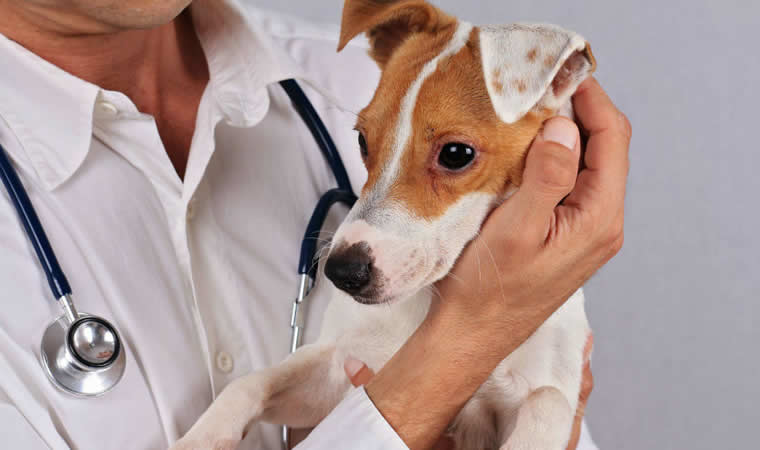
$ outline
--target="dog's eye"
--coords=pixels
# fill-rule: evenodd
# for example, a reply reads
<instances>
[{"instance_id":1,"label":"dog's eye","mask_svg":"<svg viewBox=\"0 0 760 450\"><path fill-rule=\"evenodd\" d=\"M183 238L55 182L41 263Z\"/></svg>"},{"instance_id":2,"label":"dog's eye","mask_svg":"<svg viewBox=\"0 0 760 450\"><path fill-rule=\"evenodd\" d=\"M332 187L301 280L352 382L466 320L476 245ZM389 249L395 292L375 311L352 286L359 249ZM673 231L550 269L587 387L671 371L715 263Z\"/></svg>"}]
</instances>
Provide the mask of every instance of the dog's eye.
<instances>
[{"instance_id":1,"label":"dog's eye","mask_svg":"<svg viewBox=\"0 0 760 450\"><path fill-rule=\"evenodd\" d=\"M368 154L367 145L367 143L363 133L359 132L358 135L358 142L360 147L360 151L362 158L366 158Z\"/></svg>"},{"instance_id":2,"label":"dog's eye","mask_svg":"<svg viewBox=\"0 0 760 450\"><path fill-rule=\"evenodd\" d=\"M438 161L441 166L451 170L459 170L469 165L473 160L475 156L475 150L466 144L454 142L452 143L448 143L443 146L439 154Z\"/></svg>"}]
</instances>

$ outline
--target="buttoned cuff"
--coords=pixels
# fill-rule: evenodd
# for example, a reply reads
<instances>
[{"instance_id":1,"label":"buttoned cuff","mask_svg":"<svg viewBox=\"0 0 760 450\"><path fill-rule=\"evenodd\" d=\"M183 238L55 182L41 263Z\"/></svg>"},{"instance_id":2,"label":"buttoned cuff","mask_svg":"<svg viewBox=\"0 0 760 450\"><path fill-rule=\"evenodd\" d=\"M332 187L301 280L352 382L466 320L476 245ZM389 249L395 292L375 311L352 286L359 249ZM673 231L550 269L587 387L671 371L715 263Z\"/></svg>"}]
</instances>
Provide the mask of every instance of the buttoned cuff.
<instances>
[{"instance_id":1,"label":"buttoned cuff","mask_svg":"<svg viewBox=\"0 0 760 450\"><path fill-rule=\"evenodd\" d=\"M299 450L354 450L358 448L365 450L409 450L406 445L383 417L369 398L364 388L360 387L353 389L345 399L311 432L309 436L295 448Z\"/></svg>"}]
</instances>

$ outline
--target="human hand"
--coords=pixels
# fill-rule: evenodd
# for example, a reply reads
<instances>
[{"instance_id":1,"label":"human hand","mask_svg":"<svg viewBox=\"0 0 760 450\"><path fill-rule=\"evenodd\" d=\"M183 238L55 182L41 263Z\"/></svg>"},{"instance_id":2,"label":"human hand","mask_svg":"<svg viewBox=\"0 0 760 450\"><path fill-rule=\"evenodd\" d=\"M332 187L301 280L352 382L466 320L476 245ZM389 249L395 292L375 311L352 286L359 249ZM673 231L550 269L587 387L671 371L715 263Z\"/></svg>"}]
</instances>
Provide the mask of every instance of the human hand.
<instances>
[{"instance_id":1,"label":"human hand","mask_svg":"<svg viewBox=\"0 0 760 450\"><path fill-rule=\"evenodd\" d=\"M436 284L438 296L424 322L404 345L366 386L367 393L378 409L411 449L425 449L434 444L465 403L504 358L518 347L602 265L621 249L623 241L623 212L631 128L627 119L614 105L594 78L581 83L573 99L576 115L588 136L583 169L578 173L581 145L578 129L571 121L561 118L550 119L529 150L520 190L492 212L478 237L468 245L448 276ZM586 382L586 397L591 389Z\"/></svg>"},{"instance_id":2,"label":"human hand","mask_svg":"<svg viewBox=\"0 0 760 450\"><path fill-rule=\"evenodd\" d=\"M601 266L621 249L623 241L623 217L625 188L628 168L628 147L631 135L630 123L613 104L593 77L581 84L573 98L576 115L588 134L583 170L578 172L581 145L577 127L567 118L553 118L548 121L528 152L522 187L488 217L479 236L466 247L450 274L438 283L439 298L433 305L430 319L450 324L469 345L492 348L499 361L526 339ZM509 330L510 338L505 343L503 330Z\"/></svg>"}]
</instances>

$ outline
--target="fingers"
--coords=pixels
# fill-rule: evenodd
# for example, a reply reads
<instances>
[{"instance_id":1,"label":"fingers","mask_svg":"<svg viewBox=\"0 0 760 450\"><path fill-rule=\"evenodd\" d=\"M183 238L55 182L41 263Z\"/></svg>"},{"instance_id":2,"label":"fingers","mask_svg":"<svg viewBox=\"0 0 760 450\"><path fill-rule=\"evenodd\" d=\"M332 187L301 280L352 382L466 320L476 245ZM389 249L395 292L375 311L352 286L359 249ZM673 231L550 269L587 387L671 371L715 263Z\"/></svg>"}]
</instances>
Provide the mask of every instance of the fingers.
<instances>
[{"instance_id":1,"label":"fingers","mask_svg":"<svg viewBox=\"0 0 760 450\"><path fill-rule=\"evenodd\" d=\"M362 386L369 382L374 375L373 371L367 367L364 363L348 355L344 363L344 370L354 387Z\"/></svg>"},{"instance_id":2,"label":"fingers","mask_svg":"<svg viewBox=\"0 0 760 450\"><path fill-rule=\"evenodd\" d=\"M510 228L529 234L543 242L555 208L560 201L572 190L577 176L580 148L580 140L578 128L572 121L561 116L548 120L528 151L522 184L517 192L494 213L514 226Z\"/></svg>"},{"instance_id":3,"label":"fingers","mask_svg":"<svg viewBox=\"0 0 760 450\"><path fill-rule=\"evenodd\" d=\"M595 134L610 129L615 129L630 139L631 133L630 125L625 117L615 106L612 101L595 78L591 77L580 84L573 97L573 107L577 118L589 134Z\"/></svg>"},{"instance_id":4,"label":"fingers","mask_svg":"<svg viewBox=\"0 0 760 450\"><path fill-rule=\"evenodd\" d=\"M598 207L607 209L612 205L622 203L629 164L628 159L628 151L632 132L630 122L615 106L596 80L590 77L580 85L573 98L573 104L576 116L585 130L589 133L584 160L586 167L579 177L575 190L568 199L569 203L575 203L579 206L598 205ZM588 196L601 197L601 201L587 202Z\"/></svg>"}]
</instances>

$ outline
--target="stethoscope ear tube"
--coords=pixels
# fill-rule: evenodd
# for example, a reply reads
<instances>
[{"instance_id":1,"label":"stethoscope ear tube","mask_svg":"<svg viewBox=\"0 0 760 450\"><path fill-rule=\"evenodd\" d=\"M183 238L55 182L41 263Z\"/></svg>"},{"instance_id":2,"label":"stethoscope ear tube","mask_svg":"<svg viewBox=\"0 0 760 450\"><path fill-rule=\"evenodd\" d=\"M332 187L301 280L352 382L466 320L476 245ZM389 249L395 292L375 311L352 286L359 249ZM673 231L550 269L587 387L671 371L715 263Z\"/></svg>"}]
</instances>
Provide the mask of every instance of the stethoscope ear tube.
<instances>
[{"instance_id":1,"label":"stethoscope ear tube","mask_svg":"<svg viewBox=\"0 0 760 450\"><path fill-rule=\"evenodd\" d=\"M298 84L294 79L280 80L280 84L291 100L293 106L299 114L311 133L327 161L336 180L338 187L345 191L353 193L348 175L338 151L328 131L308 98Z\"/></svg>"},{"instance_id":2,"label":"stethoscope ear tube","mask_svg":"<svg viewBox=\"0 0 760 450\"><path fill-rule=\"evenodd\" d=\"M14 205L46 275L51 290L55 299L58 300L72 293L67 279L60 266L33 206L26 192L10 162L2 145L0 145L0 175L11 200Z\"/></svg>"},{"instance_id":3,"label":"stethoscope ear tube","mask_svg":"<svg viewBox=\"0 0 760 450\"><path fill-rule=\"evenodd\" d=\"M310 219L302 241L298 269L298 274L307 274L312 280L315 279L318 267L318 262L315 258L316 251L319 235L324 222L329 211L332 206L337 203L342 203L351 208L357 199L353 192L348 192L339 188L335 188L328 191L320 198Z\"/></svg>"}]
</instances>

